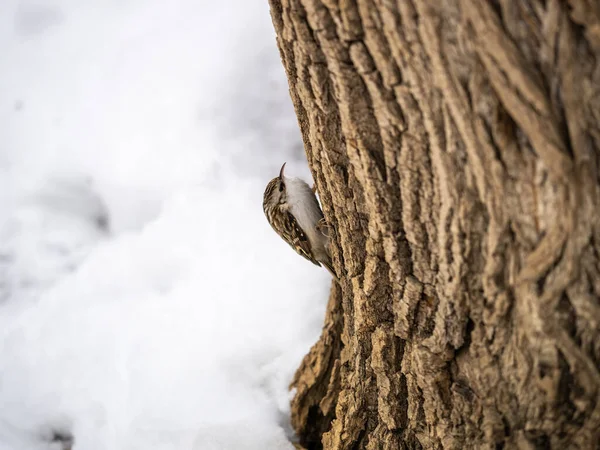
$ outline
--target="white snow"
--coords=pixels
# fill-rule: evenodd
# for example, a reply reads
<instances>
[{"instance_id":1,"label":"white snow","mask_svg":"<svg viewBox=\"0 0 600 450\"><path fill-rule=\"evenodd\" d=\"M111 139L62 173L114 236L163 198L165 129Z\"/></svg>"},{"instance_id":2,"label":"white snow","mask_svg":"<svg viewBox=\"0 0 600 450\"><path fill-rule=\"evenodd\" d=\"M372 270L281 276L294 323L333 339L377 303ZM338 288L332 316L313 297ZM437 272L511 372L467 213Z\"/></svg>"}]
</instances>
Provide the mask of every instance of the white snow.
<instances>
[{"instance_id":1,"label":"white snow","mask_svg":"<svg viewBox=\"0 0 600 450\"><path fill-rule=\"evenodd\" d=\"M285 160L290 174L309 177L265 0L216 2L189 0L2 0L0 8L0 450L42 450L62 448L51 440L53 432L73 433L75 450L199 449L290 449L288 386L294 371L320 332L330 278L326 271L303 260L272 232L262 212L262 191Z\"/></svg>"}]
</instances>

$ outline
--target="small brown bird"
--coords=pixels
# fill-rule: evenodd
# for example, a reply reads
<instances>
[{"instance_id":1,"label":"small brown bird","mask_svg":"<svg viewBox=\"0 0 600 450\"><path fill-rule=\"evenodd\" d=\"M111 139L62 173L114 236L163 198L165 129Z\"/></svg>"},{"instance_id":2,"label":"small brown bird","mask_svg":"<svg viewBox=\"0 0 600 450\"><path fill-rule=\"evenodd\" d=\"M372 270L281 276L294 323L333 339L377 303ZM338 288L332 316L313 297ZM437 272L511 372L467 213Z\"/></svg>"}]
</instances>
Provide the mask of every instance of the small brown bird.
<instances>
[{"instance_id":1,"label":"small brown bird","mask_svg":"<svg viewBox=\"0 0 600 450\"><path fill-rule=\"evenodd\" d=\"M265 189L263 201L263 209L269 223L278 235L293 248L299 254L318 266L323 264L332 275L337 279L335 271L332 266L329 248L329 238L323 214L314 192L307 183L298 178L289 178L284 176L285 162L281 168L279 176L271 180Z\"/></svg>"}]
</instances>

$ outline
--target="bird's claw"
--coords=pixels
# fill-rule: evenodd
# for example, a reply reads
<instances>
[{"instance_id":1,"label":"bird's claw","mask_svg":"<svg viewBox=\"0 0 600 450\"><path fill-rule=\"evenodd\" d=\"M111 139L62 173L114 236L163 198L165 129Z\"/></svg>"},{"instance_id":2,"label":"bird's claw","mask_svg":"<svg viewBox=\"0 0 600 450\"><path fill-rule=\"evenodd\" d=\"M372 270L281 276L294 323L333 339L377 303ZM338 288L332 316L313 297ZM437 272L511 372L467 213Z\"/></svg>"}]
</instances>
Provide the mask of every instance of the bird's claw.
<instances>
[{"instance_id":1,"label":"bird's claw","mask_svg":"<svg viewBox=\"0 0 600 450\"><path fill-rule=\"evenodd\" d=\"M320 233L327 237L329 237L329 225L325 219L326 218L321 218L317 223L316 228Z\"/></svg>"}]
</instances>

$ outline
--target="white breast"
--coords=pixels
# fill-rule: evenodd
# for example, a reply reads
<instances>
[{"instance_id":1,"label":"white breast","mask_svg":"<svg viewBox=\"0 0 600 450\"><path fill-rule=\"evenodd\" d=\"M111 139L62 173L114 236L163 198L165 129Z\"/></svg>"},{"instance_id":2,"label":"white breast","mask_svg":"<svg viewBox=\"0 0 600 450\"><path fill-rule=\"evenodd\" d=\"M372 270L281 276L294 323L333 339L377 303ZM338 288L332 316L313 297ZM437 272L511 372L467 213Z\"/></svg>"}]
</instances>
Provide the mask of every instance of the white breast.
<instances>
[{"instance_id":1,"label":"white breast","mask_svg":"<svg viewBox=\"0 0 600 450\"><path fill-rule=\"evenodd\" d=\"M313 241L314 236L314 232L316 225L323 215L313 192L308 184L299 178L285 178L285 182L287 195L287 201L291 212L294 216L300 226L308 236L309 240Z\"/></svg>"}]
</instances>

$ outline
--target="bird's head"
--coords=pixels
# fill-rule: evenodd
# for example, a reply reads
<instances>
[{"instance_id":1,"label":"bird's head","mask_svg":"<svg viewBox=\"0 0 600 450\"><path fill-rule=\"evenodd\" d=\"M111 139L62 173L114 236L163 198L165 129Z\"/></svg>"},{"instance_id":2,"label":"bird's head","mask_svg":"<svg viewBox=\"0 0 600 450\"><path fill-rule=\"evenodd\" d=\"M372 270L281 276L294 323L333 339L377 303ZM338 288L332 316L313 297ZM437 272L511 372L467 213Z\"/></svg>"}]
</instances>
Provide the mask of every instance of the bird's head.
<instances>
[{"instance_id":1,"label":"bird's head","mask_svg":"<svg viewBox=\"0 0 600 450\"><path fill-rule=\"evenodd\" d=\"M285 203L286 199L285 180L285 176L283 175L283 171L285 168L285 162L279 172L279 176L272 179L267 185L263 198L263 207L264 211L271 210L281 203Z\"/></svg>"},{"instance_id":2,"label":"bird's head","mask_svg":"<svg viewBox=\"0 0 600 450\"><path fill-rule=\"evenodd\" d=\"M263 208L266 213L268 209L269 210L286 201L286 190L284 173L284 169L286 164L284 163L280 170L279 176L274 178L268 183L266 188L264 192L263 203Z\"/></svg>"}]
</instances>

